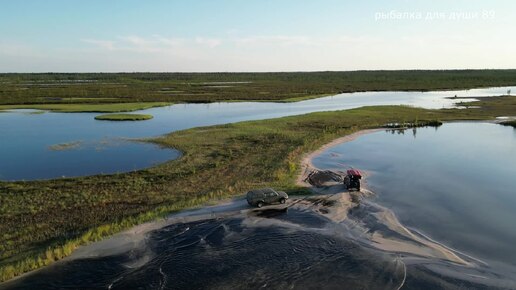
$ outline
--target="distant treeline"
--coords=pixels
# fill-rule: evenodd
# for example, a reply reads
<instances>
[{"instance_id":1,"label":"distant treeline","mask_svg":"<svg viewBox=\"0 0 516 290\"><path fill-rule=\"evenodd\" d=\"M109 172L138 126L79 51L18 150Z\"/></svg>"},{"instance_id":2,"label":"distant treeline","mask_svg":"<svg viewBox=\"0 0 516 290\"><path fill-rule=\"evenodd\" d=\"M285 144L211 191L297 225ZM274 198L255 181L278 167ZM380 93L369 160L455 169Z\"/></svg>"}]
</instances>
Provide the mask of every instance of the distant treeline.
<instances>
[{"instance_id":1,"label":"distant treeline","mask_svg":"<svg viewBox=\"0 0 516 290\"><path fill-rule=\"evenodd\" d=\"M68 103L101 103L155 101L182 102L209 102L227 100L282 100L327 94L335 94L345 92L394 90L413 91L421 91L516 85L516 70L405 70L403 71L361 71L339 72L289 72L267 73L46 73L24 74L16 73L0 74L0 104Z\"/></svg>"}]
</instances>

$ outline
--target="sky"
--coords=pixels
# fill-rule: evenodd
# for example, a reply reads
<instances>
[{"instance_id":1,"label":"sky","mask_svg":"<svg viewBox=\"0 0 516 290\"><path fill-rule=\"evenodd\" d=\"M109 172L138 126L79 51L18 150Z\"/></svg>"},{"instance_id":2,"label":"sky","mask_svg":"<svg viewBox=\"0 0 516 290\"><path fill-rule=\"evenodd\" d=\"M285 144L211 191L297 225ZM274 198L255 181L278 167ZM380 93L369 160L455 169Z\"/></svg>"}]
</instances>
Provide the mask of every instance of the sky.
<instances>
[{"instance_id":1,"label":"sky","mask_svg":"<svg viewBox=\"0 0 516 290\"><path fill-rule=\"evenodd\" d=\"M299 71L406 69L435 69L516 68L516 0L361 0L167 0L0 0L0 72L148 72Z\"/></svg>"}]
</instances>

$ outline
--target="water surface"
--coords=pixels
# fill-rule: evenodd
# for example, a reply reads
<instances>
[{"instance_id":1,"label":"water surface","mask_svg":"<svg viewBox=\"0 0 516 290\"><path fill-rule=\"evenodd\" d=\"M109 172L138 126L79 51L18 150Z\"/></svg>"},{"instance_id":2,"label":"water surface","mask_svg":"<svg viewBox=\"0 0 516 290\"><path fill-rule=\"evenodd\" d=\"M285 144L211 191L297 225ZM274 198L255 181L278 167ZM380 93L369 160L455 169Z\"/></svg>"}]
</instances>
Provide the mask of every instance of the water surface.
<instances>
[{"instance_id":1,"label":"water surface","mask_svg":"<svg viewBox=\"0 0 516 290\"><path fill-rule=\"evenodd\" d=\"M377 194L376 201L392 209L399 217L402 223L444 244L481 260L500 271L516 278L516 228L513 223L516 219L516 129L495 124L471 122L472 123L448 123L438 128L422 128L415 130L406 130L403 134L387 132L379 132L359 137L357 140L330 148L314 160L314 165L320 168L344 170L351 166L368 172L367 183Z\"/></svg>"},{"instance_id":2,"label":"water surface","mask_svg":"<svg viewBox=\"0 0 516 290\"><path fill-rule=\"evenodd\" d=\"M62 261L21 278L0 285L0 289L217 289L396 289L403 285L409 289L438 289L447 284L470 289L487 289L487 286L436 275L420 265L403 263L397 256L379 252L360 245L354 241L335 234L336 229L330 230L332 224L322 217L306 211L290 210L273 213L269 209L267 215L251 213L222 218L216 218L172 224L153 231L146 236L144 244L119 254L95 256Z\"/></svg>"},{"instance_id":3,"label":"water surface","mask_svg":"<svg viewBox=\"0 0 516 290\"><path fill-rule=\"evenodd\" d=\"M255 120L302 114L313 112L341 110L373 105L407 105L428 108L447 108L462 100L447 99L456 95L460 97L503 95L510 89L516 91L515 86L498 88L476 89L465 91L417 92L370 92L352 93L291 103L244 102L201 104L181 104L138 111L137 113L154 115L154 119L138 122L115 122L94 120L96 113L53 113L35 114L29 110L19 110L0 113L0 180L28 180L122 172L148 167L160 162L173 159L180 155L177 151L143 143L120 142L121 138L141 138L157 136L182 129L250 120ZM80 146L57 151L52 149L57 144L80 143Z\"/></svg>"}]
</instances>

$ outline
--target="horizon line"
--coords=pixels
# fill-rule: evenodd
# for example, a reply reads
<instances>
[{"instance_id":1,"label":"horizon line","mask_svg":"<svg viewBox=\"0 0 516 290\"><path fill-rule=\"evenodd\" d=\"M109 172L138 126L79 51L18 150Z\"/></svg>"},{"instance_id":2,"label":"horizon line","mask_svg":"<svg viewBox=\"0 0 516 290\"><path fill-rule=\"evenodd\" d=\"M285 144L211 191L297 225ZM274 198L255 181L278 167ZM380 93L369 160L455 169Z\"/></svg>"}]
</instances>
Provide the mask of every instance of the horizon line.
<instances>
[{"instance_id":1,"label":"horizon line","mask_svg":"<svg viewBox=\"0 0 516 290\"><path fill-rule=\"evenodd\" d=\"M516 70L516 68L454 68L452 69L370 69L348 70L296 70L288 71L290 70L280 71L86 71L82 72L78 71L47 71L35 72L37 71L29 72L0 72L0 74L130 74L147 73L151 74L155 73L176 74L244 74L248 73L251 74L280 73L315 73L338 72L379 72L414 71L432 71L436 72L455 71L505 71Z\"/></svg>"}]
</instances>

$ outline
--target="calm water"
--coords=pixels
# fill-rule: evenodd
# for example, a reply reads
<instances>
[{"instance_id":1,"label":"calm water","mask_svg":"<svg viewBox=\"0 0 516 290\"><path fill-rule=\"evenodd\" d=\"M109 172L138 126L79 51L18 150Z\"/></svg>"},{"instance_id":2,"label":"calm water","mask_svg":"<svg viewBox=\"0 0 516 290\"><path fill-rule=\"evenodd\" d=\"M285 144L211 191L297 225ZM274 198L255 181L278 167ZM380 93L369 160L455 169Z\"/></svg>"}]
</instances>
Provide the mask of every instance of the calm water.
<instances>
[{"instance_id":1,"label":"calm water","mask_svg":"<svg viewBox=\"0 0 516 290\"><path fill-rule=\"evenodd\" d=\"M477 89L466 91L429 92L425 93L413 92L369 92L346 94L294 103L240 102L236 103L182 104L139 111L139 113L152 114L155 119L139 122L114 122L93 120L97 114L89 113L55 113L33 114L28 110L22 110L0 113L0 179L9 180L26 180L88 175L102 173L122 172L147 167L159 162L177 158L179 153L173 150L160 148L152 144L125 142L119 138L139 138L156 136L175 131L194 127L228 123L249 120L256 120L315 112L348 109L371 105L397 105L401 104L429 108L451 107L456 101L445 98L456 96L489 96L505 94L509 88L516 92L516 87L505 87L501 88ZM52 150L52 145L78 142L76 147L65 150Z\"/></svg>"},{"instance_id":2,"label":"calm water","mask_svg":"<svg viewBox=\"0 0 516 290\"><path fill-rule=\"evenodd\" d=\"M379 132L359 137L357 140L331 148L314 160L315 167L343 170L351 166L370 172L366 182L377 194L376 201L394 210L403 223L453 248L486 262L491 266L516 278L516 132L513 128L487 123L448 123L437 129L431 128L423 128L416 131L408 130L403 134Z\"/></svg>"},{"instance_id":3,"label":"calm water","mask_svg":"<svg viewBox=\"0 0 516 290\"><path fill-rule=\"evenodd\" d=\"M117 124L108 122L99 126L93 118L95 114L74 114L54 113L32 114L24 110L13 113L0 113L0 135L2 139L0 145L0 179L11 180L47 179L61 177L92 175L94 174L123 172L140 169L152 166L167 160L176 158L181 155L177 150L161 148L157 145L149 143L131 141L115 136L124 136L117 133ZM65 148L56 148L51 146L65 143L73 143L73 147Z\"/></svg>"},{"instance_id":4,"label":"calm water","mask_svg":"<svg viewBox=\"0 0 516 290\"><path fill-rule=\"evenodd\" d=\"M84 258L60 262L16 280L0 285L0 289L261 289L397 289L404 283L405 289L442 289L442 285L461 285L455 289L487 289L487 286L436 276L420 265L410 264L406 265L395 256L382 253L363 247L351 240L328 234L328 222L325 218L302 211L290 210L268 214L257 217L252 214L235 217L211 219L199 221L173 224L151 232L145 239L145 245L117 255Z\"/></svg>"}]
</instances>

